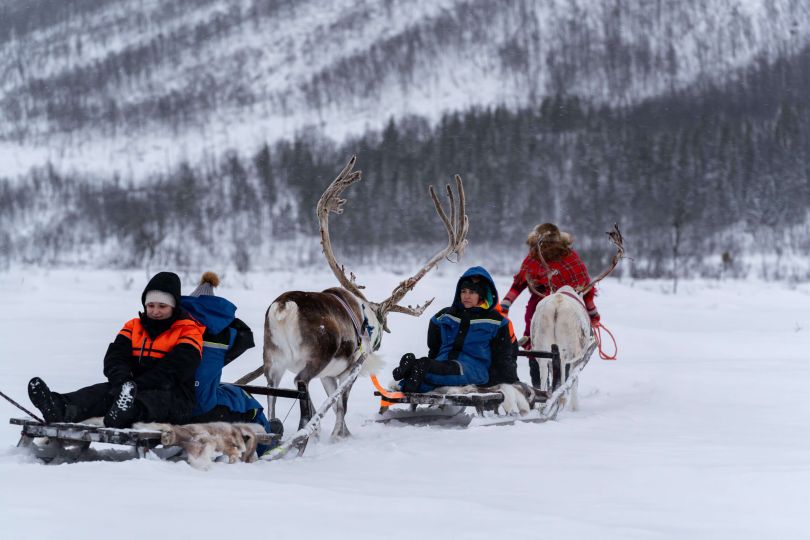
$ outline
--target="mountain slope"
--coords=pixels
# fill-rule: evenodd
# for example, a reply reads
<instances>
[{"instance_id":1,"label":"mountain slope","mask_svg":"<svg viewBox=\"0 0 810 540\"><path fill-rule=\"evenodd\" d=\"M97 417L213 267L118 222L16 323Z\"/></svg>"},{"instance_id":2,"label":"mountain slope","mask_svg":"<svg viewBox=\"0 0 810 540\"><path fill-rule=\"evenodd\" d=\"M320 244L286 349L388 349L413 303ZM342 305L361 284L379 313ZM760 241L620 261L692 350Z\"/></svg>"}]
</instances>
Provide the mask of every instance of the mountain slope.
<instances>
[{"instance_id":1,"label":"mountain slope","mask_svg":"<svg viewBox=\"0 0 810 540\"><path fill-rule=\"evenodd\" d=\"M596 103L624 105L685 88L701 89L734 78L742 67L798 51L810 41L810 4L795 0L694 0L633 3L620 1L438 0L352 1L348 0L124 1L104 2L38 0L0 3L0 158L8 175L49 159L63 168L139 177L231 148L256 149L261 142L289 136L303 129L338 139L381 126L388 117L418 114L435 121L445 112L477 106L505 105L511 108L537 104L547 95L577 95Z\"/></svg>"}]
</instances>

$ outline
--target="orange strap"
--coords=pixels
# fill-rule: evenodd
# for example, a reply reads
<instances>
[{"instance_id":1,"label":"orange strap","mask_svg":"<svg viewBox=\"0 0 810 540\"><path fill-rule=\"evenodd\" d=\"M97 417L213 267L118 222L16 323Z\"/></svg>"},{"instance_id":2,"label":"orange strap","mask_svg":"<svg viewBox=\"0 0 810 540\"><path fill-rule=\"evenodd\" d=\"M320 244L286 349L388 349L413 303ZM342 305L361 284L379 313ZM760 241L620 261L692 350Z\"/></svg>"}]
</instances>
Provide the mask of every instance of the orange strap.
<instances>
[{"instance_id":1,"label":"orange strap","mask_svg":"<svg viewBox=\"0 0 810 540\"><path fill-rule=\"evenodd\" d=\"M390 399L397 398L403 398L406 396L401 392L396 392L390 391L384 388L379 382L376 376L373 373L370 377L373 384L376 389L381 395L380 406L383 407L388 407L395 404L384 399L382 399L386 397Z\"/></svg>"},{"instance_id":2,"label":"orange strap","mask_svg":"<svg viewBox=\"0 0 810 540\"><path fill-rule=\"evenodd\" d=\"M617 360L618 348L617 343L613 334L600 322L598 322L592 325L594 332L594 336L598 347L600 358L604 360ZM611 355L607 355L602 348L602 338L601 334L602 328L609 335L613 343L614 349L614 353Z\"/></svg>"}]
</instances>

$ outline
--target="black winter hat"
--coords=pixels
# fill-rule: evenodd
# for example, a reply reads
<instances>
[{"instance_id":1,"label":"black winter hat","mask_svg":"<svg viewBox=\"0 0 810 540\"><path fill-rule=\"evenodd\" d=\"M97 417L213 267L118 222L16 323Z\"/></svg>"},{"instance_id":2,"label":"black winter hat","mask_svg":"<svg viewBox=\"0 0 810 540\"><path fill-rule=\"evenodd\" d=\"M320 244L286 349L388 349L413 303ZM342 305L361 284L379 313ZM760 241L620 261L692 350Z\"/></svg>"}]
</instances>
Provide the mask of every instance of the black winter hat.
<instances>
[{"instance_id":1,"label":"black winter hat","mask_svg":"<svg viewBox=\"0 0 810 540\"><path fill-rule=\"evenodd\" d=\"M145 302L146 296L149 291L161 291L171 295L174 299L174 307L180 306L181 286L181 281L178 275L172 272L159 272L152 277L143 291L141 299L143 305L145 306Z\"/></svg>"},{"instance_id":2,"label":"black winter hat","mask_svg":"<svg viewBox=\"0 0 810 540\"><path fill-rule=\"evenodd\" d=\"M459 286L459 291L462 289L466 289L477 292L482 299L486 299L489 291L489 287L486 280L480 277L475 281L472 276L461 279Z\"/></svg>"}]
</instances>

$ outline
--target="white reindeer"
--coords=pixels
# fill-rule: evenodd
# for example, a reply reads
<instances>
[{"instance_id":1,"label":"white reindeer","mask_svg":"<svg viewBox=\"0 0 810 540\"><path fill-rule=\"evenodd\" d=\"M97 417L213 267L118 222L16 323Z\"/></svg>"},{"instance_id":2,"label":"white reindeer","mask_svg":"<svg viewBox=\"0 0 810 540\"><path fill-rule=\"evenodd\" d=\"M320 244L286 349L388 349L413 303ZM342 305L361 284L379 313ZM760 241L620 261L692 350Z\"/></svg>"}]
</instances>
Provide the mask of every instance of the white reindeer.
<instances>
[{"instance_id":1,"label":"white reindeer","mask_svg":"<svg viewBox=\"0 0 810 540\"><path fill-rule=\"evenodd\" d=\"M549 289L551 293L539 302L531 321L530 334L533 350L550 351L553 344L558 346L560 355L560 373L553 372L551 360L541 358L540 365L541 390L551 392L558 383L564 381L577 362L588 360L582 355L594 338L589 316L582 296L612 271L624 255L623 238L616 224L612 232L607 233L617 249L610 266L587 285L578 290L566 285L555 291L549 278ZM570 393L571 409L578 410L578 379L572 385ZM542 251L538 248L537 253L550 276L551 272L542 256ZM534 294L539 294L528 279L527 281ZM542 237L539 242L544 242Z\"/></svg>"},{"instance_id":2,"label":"white reindeer","mask_svg":"<svg viewBox=\"0 0 810 540\"><path fill-rule=\"evenodd\" d=\"M361 171L352 172L356 160L354 156L321 196L317 207L323 251L329 265L341 286L318 292L291 291L283 293L273 301L266 312L263 355L264 365L241 378L237 383L246 384L264 372L269 386L276 387L286 370L294 373L296 383L307 385L312 378L320 378L327 394L332 395L364 353L376 351L381 343L382 331L390 332L387 326L387 316L391 311L419 317L434 299L415 307L404 307L397 304L431 268L454 252L460 258L467 243L468 218L465 213L465 201L461 177L455 176L458 199L457 204L450 185L445 186L452 214L447 216L432 186L428 189L435 208L448 234L448 245L437 253L415 274L397 285L390 297L380 302L369 301L361 291L363 287L355 283L355 276L347 277L342 266L337 263L332 250L328 227L329 212L340 214L345 200L339 198L341 191L361 179ZM350 436L345 422L350 385L336 403L336 420L331 437L336 438ZM275 416L275 397L269 399L271 417ZM300 428L308 419L302 416Z\"/></svg>"}]
</instances>

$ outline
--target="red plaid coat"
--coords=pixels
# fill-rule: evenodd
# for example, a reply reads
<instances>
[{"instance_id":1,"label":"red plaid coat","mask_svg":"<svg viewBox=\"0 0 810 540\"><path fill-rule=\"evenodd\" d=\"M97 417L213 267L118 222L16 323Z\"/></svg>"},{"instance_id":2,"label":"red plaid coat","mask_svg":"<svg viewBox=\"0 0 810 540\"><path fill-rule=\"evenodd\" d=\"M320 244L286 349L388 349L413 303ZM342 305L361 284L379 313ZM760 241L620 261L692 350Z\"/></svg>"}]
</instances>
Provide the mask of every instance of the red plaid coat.
<instances>
[{"instance_id":1,"label":"red plaid coat","mask_svg":"<svg viewBox=\"0 0 810 540\"><path fill-rule=\"evenodd\" d=\"M523 261L519 270L514 277L512 286L503 299L502 305L508 308L521 292L528 287L527 278L531 281L533 287L539 292L541 296L532 295L526 307L525 320L526 324L524 335L529 335L531 319L540 300L548 295L548 278L546 270L540 262L528 255ZM571 250L569 254L561 260L548 263L549 269L558 271L550 278L555 291L566 284L575 288L586 285L591 281L586 267L576 252ZM592 320L599 321L599 316L594 303L595 288L592 288L583 298L586 307Z\"/></svg>"}]
</instances>

